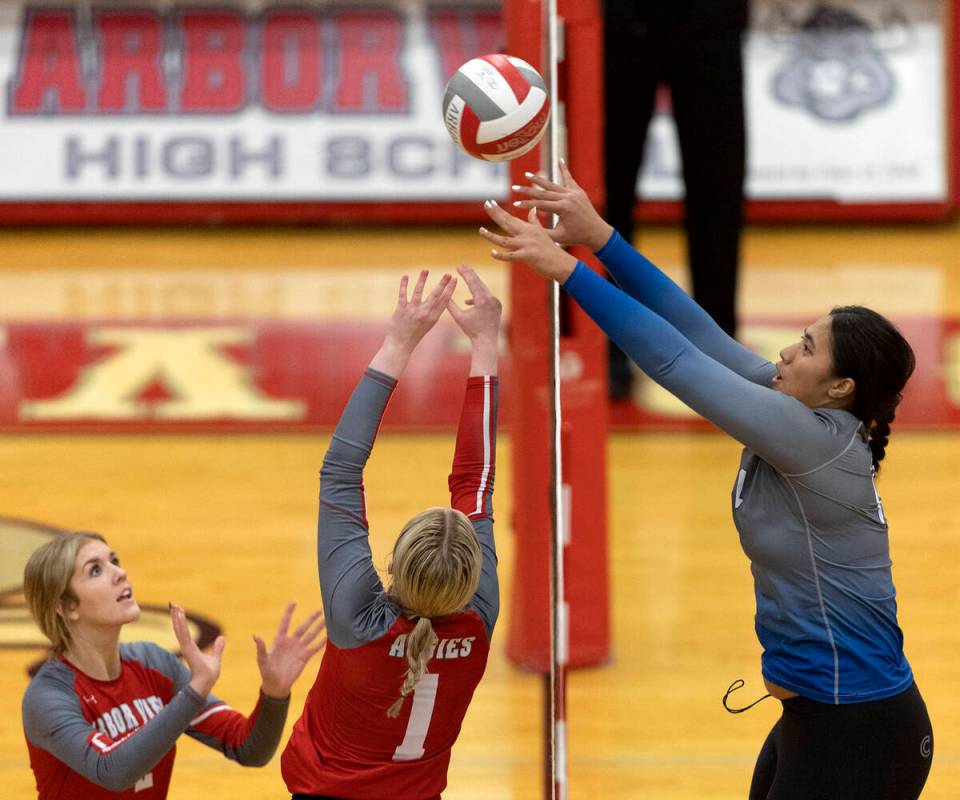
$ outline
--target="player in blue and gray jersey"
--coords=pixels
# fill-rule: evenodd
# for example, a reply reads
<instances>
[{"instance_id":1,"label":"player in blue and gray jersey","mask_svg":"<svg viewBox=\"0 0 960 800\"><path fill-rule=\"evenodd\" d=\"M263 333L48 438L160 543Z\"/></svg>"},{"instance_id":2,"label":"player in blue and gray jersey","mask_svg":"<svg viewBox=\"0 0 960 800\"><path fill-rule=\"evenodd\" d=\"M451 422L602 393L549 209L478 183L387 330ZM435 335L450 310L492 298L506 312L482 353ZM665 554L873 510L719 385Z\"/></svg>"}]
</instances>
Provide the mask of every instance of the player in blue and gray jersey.
<instances>
[{"instance_id":1,"label":"player in blue and gray jersey","mask_svg":"<svg viewBox=\"0 0 960 800\"><path fill-rule=\"evenodd\" d=\"M881 316L860 306L837 308L805 329L800 340L781 351L777 365L760 358L726 335L696 303L603 221L563 165L563 186L529 174L533 186L513 188L529 198L516 204L531 211L523 222L489 201L485 207L503 234L480 229L500 260L528 262L539 274L557 281L596 322L650 377L744 445L732 498L734 520L753 572L757 606L756 631L763 648L762 671L769 693L783 701L783 714L762 748L751 787L750 800L827 799L911 800L919 796L929 771L933 746L931 725L902 646L889 553L887 522L874 484L902 390L914 367L914 354L899 332ZM591 246L621 288L610 284L555 243ZM540 225L535 210L558 214L558 227L549 232Z\"/></svg>"}]
</instances>

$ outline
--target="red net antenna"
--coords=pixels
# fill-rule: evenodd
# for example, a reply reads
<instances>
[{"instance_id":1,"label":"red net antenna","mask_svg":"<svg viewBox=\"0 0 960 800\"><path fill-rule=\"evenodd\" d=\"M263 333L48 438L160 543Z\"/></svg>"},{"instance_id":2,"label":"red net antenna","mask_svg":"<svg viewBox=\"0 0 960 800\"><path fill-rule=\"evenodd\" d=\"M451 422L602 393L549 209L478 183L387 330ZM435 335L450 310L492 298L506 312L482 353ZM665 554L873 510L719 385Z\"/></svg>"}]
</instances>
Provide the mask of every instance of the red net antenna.
<instances>
[{"instance_id":1,"label":"red net antenna","mask_svg":"<svg viewBox=\"0 0 960 800\"><path fill-rule=\"evenodd\" d=\"M511 420L517 552L507 649L509 658L521 667L550 675L545 682L546 796L560 800L566 796L565 668L598 664L609 655L605 455L607 424L606 340L594 324L567 297L523 265L516 265L511 272L512 314L510 334L514 382ZM597 0L507 0L504 8L509 52L539 67L555 102L550 128L540 150L511 163L512 183L525 183L524 172L542 169L556 179L558 158L566 157L579 181L596 203L602 203L602 23ZM593 266L591 253L574 248L574 255Z\"/></svg>"}]
</instances>

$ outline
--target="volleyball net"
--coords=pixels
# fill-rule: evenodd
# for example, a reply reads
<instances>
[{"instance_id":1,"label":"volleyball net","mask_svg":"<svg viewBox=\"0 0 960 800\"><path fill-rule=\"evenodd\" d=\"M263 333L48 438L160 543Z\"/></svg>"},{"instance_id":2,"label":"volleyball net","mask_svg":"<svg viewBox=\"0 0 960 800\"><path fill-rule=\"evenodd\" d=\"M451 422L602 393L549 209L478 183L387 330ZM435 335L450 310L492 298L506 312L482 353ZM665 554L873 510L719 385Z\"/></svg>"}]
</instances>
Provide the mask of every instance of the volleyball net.
<instances>
[{"instance_id":1,"label":"volleyball net","mask_svg":"<svg viewBox=\"0 0 960 800\"><path fill-rule=\"evenodd\" d=\"M603 663L609 655L609 621L607 577L605 443L607 427L606 339L554 283L548 283L523 264L513 266L510 280L512 309L510 340L514 387L512 416L514 520L516 551L507 651L514 664L544 674L544 759L546 796L559 800L567 796L566 669ZM550 128L538 150L511 163L511 183L522 184L526 171L542 171L558 182L560 157L571 163L579 182L595 202L602 203L602 27L599 2L543 0L540 4L509 0L503 5L508 52L538 66L548 85L551 103ZM573 247L574 255L596 268L590 253Z\"/></svg>"}]
</instances>

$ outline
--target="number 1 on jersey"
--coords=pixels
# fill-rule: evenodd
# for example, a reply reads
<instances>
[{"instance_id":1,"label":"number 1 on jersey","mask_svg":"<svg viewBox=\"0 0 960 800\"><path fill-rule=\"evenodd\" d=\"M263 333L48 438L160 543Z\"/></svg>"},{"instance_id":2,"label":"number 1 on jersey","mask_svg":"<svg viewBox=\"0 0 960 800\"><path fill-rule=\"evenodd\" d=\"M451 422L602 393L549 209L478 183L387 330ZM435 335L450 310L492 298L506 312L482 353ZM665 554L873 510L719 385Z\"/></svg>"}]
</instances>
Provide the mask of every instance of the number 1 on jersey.
<instances>
[{"instance_id":1,"label":"number 1 on jersey","mask_svg":"<svg viewBox=\"0 0 960 800\"><path fill-rule=\"evenodd\" d=\"M432 716L437 694L439 675L434 673L427 673L414 685L412 707L404 738L393 755L393 761L406 761L420 759L425 753L424 744Z\"/></svg>"}]
</instances>

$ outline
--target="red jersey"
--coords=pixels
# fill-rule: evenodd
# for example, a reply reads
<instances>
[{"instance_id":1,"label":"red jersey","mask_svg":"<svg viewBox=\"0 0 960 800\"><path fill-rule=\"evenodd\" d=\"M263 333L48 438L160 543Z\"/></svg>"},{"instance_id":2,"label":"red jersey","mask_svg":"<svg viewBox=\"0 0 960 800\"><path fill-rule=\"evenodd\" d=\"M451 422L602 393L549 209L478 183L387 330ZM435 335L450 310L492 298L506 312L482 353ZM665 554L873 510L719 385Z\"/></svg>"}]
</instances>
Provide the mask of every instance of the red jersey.
<instances>
[{"instance_id":1,"label":"red jersey","mask_svg":"<svg viewBox=\"0 0 960 800\"><path fill-rule=\"evenodd\" d=\"M466 612L433 623L439 641L425 673L395 719L385 713L396 699L407 670L405 640L415 623L401 616L384 636L360 648L341 649L328 642L318 676L281 759L282 774L291 793L319 794L362 800L437 798L444 789L451 751L475 689L484 673L490 645L483 622L475 612Z\"/></svg>"},{"instance_id":2,"label":"red jersey","mask_svg":"<svg viewBox=\"0 0 960 800\"><path fill-rule=\"evenodd\" d=\"M149 642L121 643L121 674L112 682L92 679L61 657L44 664L31 682L23 700L23 720L29 755L40 800L165 800L176 752L175 741L184 732L243 764L263 764L272 756L281 736L289 701L263 697L249 719L213 696L202 698L187 685L191 675L173 654Z\"/></svg>"},{"instance_id":3,"label":"red jersey","mask_svg":"<svg viewBox=\"0 0 960 800\"><path fill-rule=\"evenodd\" d=\"M492 505L497 407L497 378L490 376L469 377L449 483L452 506L464 512L473 524L483 557L479 586L464 611L432 622L438 641L424 674L394 720L386 713L397 698L407 672L406 639L415 624L385 591L373 565L369 544L362 474L395 380L369 369L355 390L337 426L322 468L317 545L320 581L329 638L318 675L280 762L289 792L361 800L434 800L444 790L451 752L472 696L483 674L499 606Z\"/></svg>"}]
</instances>

